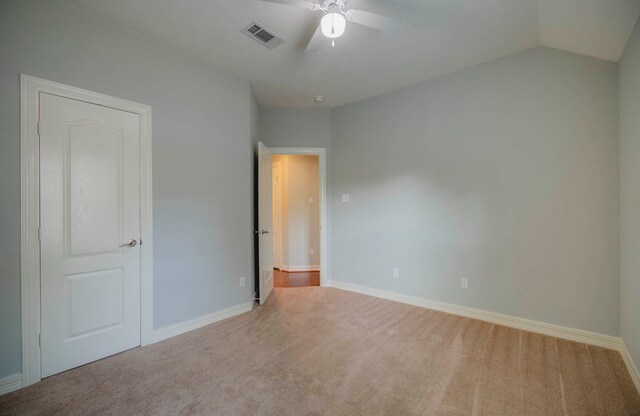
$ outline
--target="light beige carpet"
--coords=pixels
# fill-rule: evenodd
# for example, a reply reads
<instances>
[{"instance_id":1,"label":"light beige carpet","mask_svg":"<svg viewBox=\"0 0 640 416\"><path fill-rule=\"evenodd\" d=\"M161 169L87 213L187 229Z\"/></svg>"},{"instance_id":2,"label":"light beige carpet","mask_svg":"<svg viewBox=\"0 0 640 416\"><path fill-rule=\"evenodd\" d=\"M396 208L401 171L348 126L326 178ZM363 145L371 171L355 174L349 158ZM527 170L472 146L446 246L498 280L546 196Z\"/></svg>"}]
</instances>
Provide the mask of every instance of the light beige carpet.
<instances>
[{"instance_id":1,"label":"light beige carpet","mask_svg":"<svg viewBox=\"0 0 640 416\"><path fill-rule=\"evenodd\" d=\"M618 352L561 340L438 312L329 288L277 288L267 304L251 312L144 348L138 348L49 378L31 387L0 397L0 415L417 415L640 415L640 400Z\"/></svg>"}]
</instances>

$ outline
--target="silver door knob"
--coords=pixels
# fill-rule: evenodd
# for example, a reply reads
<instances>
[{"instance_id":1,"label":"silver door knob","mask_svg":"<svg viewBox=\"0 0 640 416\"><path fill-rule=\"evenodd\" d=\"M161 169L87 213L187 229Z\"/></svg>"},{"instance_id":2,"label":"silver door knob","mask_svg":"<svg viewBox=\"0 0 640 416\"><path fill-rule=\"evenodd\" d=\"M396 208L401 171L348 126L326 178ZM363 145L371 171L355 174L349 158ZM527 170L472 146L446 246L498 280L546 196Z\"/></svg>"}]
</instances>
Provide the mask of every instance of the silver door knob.
<instances>
[{"instance_id":1,"label":"silver door knob","mask_svg":"<svg viewBox=\"0 0 640 416\"><path fill-rule=\"evenodd\" d=\"M261 229L263 230L258 230L254 231L254 233L260 235L267 234L270 232L267 230Z\"/></svg>"},{"instance_id":2,"label":"silver door knob","mask_svg":"<svg viewBox=\"0 0 640 416\"><path fill-rule=\"evenodd\" d=\"M135 247L137 245L137 241L134 239L132 239L128 241L130 242L121 245L118 247Z\"/></svg>"}]
</instances>

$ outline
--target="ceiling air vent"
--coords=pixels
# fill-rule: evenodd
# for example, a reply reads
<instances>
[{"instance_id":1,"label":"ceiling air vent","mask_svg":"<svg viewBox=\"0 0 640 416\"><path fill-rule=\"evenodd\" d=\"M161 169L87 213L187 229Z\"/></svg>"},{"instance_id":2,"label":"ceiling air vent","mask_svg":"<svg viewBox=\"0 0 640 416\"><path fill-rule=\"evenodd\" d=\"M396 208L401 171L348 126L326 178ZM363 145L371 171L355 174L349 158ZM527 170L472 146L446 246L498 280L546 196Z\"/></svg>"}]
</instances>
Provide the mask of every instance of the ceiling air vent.
<instances>
[{"instance_id":1,"label":"ceiling air vent","mask_svg":"<svg viewBox=\"0 0 640 416\"><path fill-rule=\"evenodd\" d=\"M257 41L259 43L271 49L272 49L284 42L281 38L277 36L263 26L263 25L254 21L241 30L242 33Z\"/></svg>"}]
</instances>

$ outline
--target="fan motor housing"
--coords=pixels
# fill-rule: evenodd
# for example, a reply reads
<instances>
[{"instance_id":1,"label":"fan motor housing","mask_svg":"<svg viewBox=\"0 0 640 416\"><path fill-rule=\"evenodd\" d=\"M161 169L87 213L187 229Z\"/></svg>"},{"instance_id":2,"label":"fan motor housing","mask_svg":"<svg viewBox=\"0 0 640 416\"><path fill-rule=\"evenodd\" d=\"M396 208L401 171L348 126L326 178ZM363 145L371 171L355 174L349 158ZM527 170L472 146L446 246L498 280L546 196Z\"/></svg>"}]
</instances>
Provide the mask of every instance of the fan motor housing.
<instances>
[{"instance_id":1,"label":"fan motor housing","mask_svg":"<svg viewBox=\"0 0 640 416\"><path fill-rule=\"evenodd\" d=\"M346 0L323 0L321 8L326 13L340 13L345 14Z\"/></svg>"}]
</instances>

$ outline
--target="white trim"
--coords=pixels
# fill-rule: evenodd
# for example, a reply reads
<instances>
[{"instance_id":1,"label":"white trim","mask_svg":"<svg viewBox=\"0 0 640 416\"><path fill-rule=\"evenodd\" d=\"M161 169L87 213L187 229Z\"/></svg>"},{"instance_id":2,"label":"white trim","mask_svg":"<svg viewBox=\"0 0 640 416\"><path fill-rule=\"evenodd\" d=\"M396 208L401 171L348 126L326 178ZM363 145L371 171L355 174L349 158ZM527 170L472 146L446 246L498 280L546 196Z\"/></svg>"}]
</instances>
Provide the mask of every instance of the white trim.
<instances>
[{"instance_id":1,"label":"white trim","mask_svg":"<svg viewBox=\"0 0 640 416\"><path fill-rule=\"evenodd\" d=\"M332 286L336 288L426 308L440 311L510 327L582 343L620 351L620 338L588 331L564 327L560 326L473 308L426 299L349 283L332 280Z\"/></svg>"},{"instance_id":2,"label":"white trim","mask_svg":"<svg viewBox=\"0 0 640 416\"><path fill-rule=\"evenodd\" d=\"M328 211L327 176L326 148L309 148L287 147L280 148L271 148L272 155L316 155L319 157L320 177L320 259L320 286L329 286L330 282L328 278L328 266L330 262L330 258L328 248L328 237L327 233L328 227L327 215Z\"/></svg>"},{"instance_id":3,"label":"white trim","mask_svg":"<svg viewBox=\"0 0 640 416\"><path fill-rule=\"evenodd\" d=\"M637 366L630 354L623 340L621 338L620 343L620 351L624 362L630 374L636 388L640 395L640 371Z\"/></svg>"},{"instance_id":4,"label":"white trim","mask_svg":"<svg viewBox=\"0 0 640 416\"><path fill-rule=\"evenodd\" d=\"M153 334L153 343L158 342L205 326L226 319L251 311L253 308L254 302L252 299L251 301L237 305L209 314L187 321L168 326L155 330Z\"/></svg>"},{"instance_id":5,"label":"white trim","mask_svg":"<svg viewBox=\"0 0 640 416\"><path fill-rule=\"evenodd\" d=\"M140 149L141 247L141 345L149 345L152 341L153 327L153 269L152 202L151 130L151 107L144 105L21 74L20 80L21 100L21 290L22 312L22 386L28 386L41 380L40 350L38 341L40 330L40 252L38 235L40 203L39 196L39 140L36 128L39 114L39 96L41 92L69 98L130 112L140 116Z\"/></svg>"},{"instance_id":6,"label":"white trim","mask_svg":"<svg viewBox=\"0 0 640 416\"><path fill-rule=\"evenodd\" d=\"M296 272L315 271L319 271L321 270L320 265L312 265L296 266L282 265L280 269L283 271L292 272Z\"/></svg>"},{"instance_id":7,"label":"white trim","mask_svg":"<svg viewBox=\"0 0 640 416\"><path fill-rule=\"evenodd\" d=\"M0 379L0 396L14 391L20 389L23 385L22 383L23 377L21 373L20 373L9 376Z\"/></svg>"}]
</instances>

